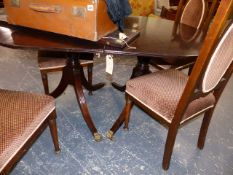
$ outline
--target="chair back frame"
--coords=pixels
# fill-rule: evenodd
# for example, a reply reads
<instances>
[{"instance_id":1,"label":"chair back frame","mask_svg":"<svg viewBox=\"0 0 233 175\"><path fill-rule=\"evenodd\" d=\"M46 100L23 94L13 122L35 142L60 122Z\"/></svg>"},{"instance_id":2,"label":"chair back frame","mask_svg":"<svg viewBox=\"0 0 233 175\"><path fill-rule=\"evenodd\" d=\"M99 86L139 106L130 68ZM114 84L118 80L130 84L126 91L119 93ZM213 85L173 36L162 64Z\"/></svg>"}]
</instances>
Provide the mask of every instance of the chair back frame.
<instances>
[{"instance_id":1,"label":"chair back frame","mask_svg":"<svg viewBox=\"0 0 233 175\"><path fill-rule=\"evenodd\" d=\"M177 107L177 109L175 113L175 117L173 118L172 123L178 127L182 119L182 117L190 101L193 100L193 97L197 98L206 94L204 93L206 92L200 93L199 86L200 82L202 82L205 71L209 63L214 49L217 43L219 38L222 33L227 20L232 10L233 4L233 0L226 0L222 2L221 3L217 13L214 19L214 21L205 39L196 62L194 66L183 93ZM223 76L225 80L223 84L222 82L220 88L217 84L215 87L219 87L211 90L221 91L222 92L224 88L232 73L233 68L232 67L232 61L231 63ZM217 96L215 96L216 100L216 104L221 94L217 93L219 92L214 92L214 94L220 94ZM199 91L195 92L197 88L198 90Z\"/></svg>"}]
</instances>

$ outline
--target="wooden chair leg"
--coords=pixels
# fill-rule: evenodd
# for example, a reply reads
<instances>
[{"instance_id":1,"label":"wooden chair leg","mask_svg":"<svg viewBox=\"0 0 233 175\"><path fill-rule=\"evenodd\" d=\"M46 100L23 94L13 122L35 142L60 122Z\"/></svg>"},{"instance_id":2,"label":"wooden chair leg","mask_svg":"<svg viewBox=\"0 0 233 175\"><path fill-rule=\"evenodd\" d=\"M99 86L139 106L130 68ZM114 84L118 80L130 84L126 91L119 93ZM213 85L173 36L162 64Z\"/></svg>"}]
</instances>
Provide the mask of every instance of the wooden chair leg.
<instances>
[{"instance_id":1,"label":"wooden chair leg","mask_svg":"<svg viewBox=\"0 0 233 175\"><path fill-rule=\"evenodd\" d=\"M54 110L50 115L49 122L49 126L51 134L55 149L55 152L58 153L60 152L60 150L58 138L57 128L56 121L56 111Z\"/></svg>"},{"instance_id":2,"label":"wooden chair leg","mask_svg":"<svg viewBox=\"0 0 233 175\"><path fill-rule=\"evenodd\" d=\"M114 123L110 130L108 131L107 132L106 136L111 140L113 140L113 137L114 135L121 126L125 120L124 114L125 116L126 105L125 105L121 113L118 118Z\"/></svg>"},{"instance_id":3,"label":"wooden chair leg","mask_svg":"<svg viewBox=\"0 0 233 175\"><path fill-rule=\"evenodd\" d=\"M129 117L130 111L133 105L133 102L129 101L128 96L126 96L126 102L124 107L121 113L118 118L114 123L110 130L108 131L106 136L111 140L113 140L113 137L114 135L121 126L125 120L126 120L128 121L124 124L127 125L123 128L128 128L128 126ZM127 120L126 118L127 118L128 118Z\"/></svg>"},{"instance_id":4,"label":"wooden chair leg","mask_svg":"<svg viewBox=\"0 0 233 175\"><path fill-rule=\"evenodd\" d=\"M45 94L49 94L48 80L47 72L41 71L40 70L41 73L42 81L44 89Z\"/></svg>"},{"instance_id":5,"label":"wooden chair leg","mask_svg":"<svg viewBox=\"0 0 233 175\"><path fill-rule=\"evenodd\" d=\"M125 114L125 122L124 129L128 130L129 129L128 126L130 115L131 110L133 105L133 103L129 98L127 94L126 97L126 108L124 116Z\"/></svg>"},{"instance_id":6,"label":"wooden chair leg","mask_svg":"<svg viewBox=\"0 0 233 175\"><path fill-rule=\"evenodd\" d=\"M164 151L163 162L162 166L164 170L168 170L170 164L171 156L172 154L175 141L178 129L176 127L174 130L174 127L170 127L172 128L169 128L166 142Z\"/></svg>"},{"instance_id":7,"label":"wooden chair leg","mask_svg":"<svg viewBox=\"0 0 233 175\"><path fill-rule=\"evenodd\" d=\"M198 144L197 145L199 149L203 149L204 147L206 137L209 125L210 122L214 111L214 108L209 109L211 110L206 111L202 122L202 126L201 126L198 140Z\"/></svg>"},{"instance_id":8,"label":"wooden chair leg","mask_svg":"<svg viewBox=\"0 0 233 175\"><path fill-rule=\"evenodd\" d=\"M92 86L92 82L93 72L93 64L89 64L87 67L88 77L88 82L90 85L91 86ZM92 90L89 90L89 95L93 95Z\"/></svg>"}]
</instances>

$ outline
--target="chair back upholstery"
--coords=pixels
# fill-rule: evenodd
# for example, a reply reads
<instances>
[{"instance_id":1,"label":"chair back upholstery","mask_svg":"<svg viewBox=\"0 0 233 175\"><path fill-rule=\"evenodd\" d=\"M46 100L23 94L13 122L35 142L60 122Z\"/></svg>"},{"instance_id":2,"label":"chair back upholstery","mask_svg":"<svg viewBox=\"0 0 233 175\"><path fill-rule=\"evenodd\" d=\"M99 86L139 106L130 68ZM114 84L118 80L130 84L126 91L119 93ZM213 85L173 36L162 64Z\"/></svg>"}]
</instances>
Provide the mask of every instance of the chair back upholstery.
<instances>
[{"instance_id":1,"label":"chair back upholstery","mask_svg":"<svg viewBox=\"0 0 233 175\"><path fill-rule=\"evenodd\" d=\"M233 47L232 49L233 43L233 24L232 22L222 37L215 50L212 55L205 71L204 74L201 87L204 93L209 92L215 88L218 84L229 67L232 63L233 59Z\"/></svg>"},{"instance_id":2,"label":"chair back upholstery","mask_svg":"<svg viewBox=\"0 0 233 175\"><path fill-rule=\"evenodd\" d=\"M185 24L189 26L191 26L198 29L199 28L200 28L204 21L206 13L208 8L207 9L207 4L205 0L189 0L186 4L181 15L180 23Z\"/></svg>"},{"instance_id":3,"label":"chair back upholstery","mask_svg":"<svg viewBox=\"0 0 233 175\"><path fill-rule=\"evenodd\" d=\"M233 9L233 0L224 0L226 1L221 1L221 3L206 36L201 49L200 50L199 55L193 68L178 104L175 112L175 116L172 122L175 125L180 124L183 115L188 105L192 100L205 96L210 92L213 92L215 99L215 104L217 103L233 71L232 56L233 56L232 47L233 38L232 26L232 22L231 24L224 34L223 33L224 28L226 27L227 21ZM221 34L223 36L220 38Z\"/></svg>"}]
</instances>

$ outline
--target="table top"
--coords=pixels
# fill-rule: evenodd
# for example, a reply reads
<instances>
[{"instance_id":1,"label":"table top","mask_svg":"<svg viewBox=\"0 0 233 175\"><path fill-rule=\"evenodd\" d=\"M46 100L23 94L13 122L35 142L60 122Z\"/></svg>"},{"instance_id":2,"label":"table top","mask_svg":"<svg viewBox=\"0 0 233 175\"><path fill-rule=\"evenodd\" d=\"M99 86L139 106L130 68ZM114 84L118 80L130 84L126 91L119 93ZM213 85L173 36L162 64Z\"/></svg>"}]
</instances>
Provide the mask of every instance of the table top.
<instances>
[{"instance_id":1,"label":"table top","mask_svg":"<svg viewBox=\"0 0 233 175\"><path fill-rule=\"evenodd\" d=\"M143 17L131 17L126 19L125 24L126 28L135 29L140 31L140 36L130 44L128 44L132 47L136 47L136 49L130 49L126 47L122 50L110 47L111 48L105 48L105 53L120 54L124 54L141 56L156 57L167 57L171 58L184 57L188 57L197 56L198 54L204 38L201 32L193 28L183 24L179 24L173 21L165 19L159 18L147 17L149 18Z\"/></svg>"},{"instance_id":2,"label":"table top","mask_svg":"<svg viewBox=\"0 0 233 175\"><path fill-rule=\"evenodd\" d=\"M129 28L133 30L140 30L140 35L132 42L128 44L136 49L126 47L122 49L122 48L111 47L100 42L95 42L71 37L48 32L36 30L28 28L10 25L6 22L0 20L0 45L12 48L29 49L43 50L54 51L77 52L98 53L115 54L122 55L130 55L150 57L169 57L173 58L180 57L188 57L197 56L202 43L202 37L195 37L195 40L190 41L186 41L187 35L192 35L198 32L192 28L185 26L181 27L173 21L158 18L148 17L128 17L125 22L125 28ZM181 37L180 33L185 33L181 35L185 37Z\"/></svg>"}]
</instances>

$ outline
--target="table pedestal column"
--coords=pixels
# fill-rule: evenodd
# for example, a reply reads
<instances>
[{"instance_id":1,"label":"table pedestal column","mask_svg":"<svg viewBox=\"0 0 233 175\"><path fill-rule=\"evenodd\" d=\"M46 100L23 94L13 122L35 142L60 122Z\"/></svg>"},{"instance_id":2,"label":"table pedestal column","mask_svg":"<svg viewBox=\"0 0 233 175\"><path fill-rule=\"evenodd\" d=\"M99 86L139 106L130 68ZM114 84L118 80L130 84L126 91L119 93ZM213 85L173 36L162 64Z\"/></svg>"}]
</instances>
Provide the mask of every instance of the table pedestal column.
<instances>
[{"instance_id":1,"label":"table pedestal column","mask_svg":"<svg viewBox=\"0 0 233 175\"><path fill-rule=\"evenodd\" d=\"M151 73L150 69L149 71L149 65L150 59L151 58L147 57L138 56L137 59L137 63L135 67L134 66L133 71L131 75L130 79L141 76L147 74ZM118 90L124 92L126 88L126 86L124 85L122 86L115 82L112 82L112 86Z\"/></svg>"},{"instance_id":2,"label":"table pedestal column","mask_svg":"<svg viewBox=\"0 0 233 175\"><path fill-rule=\"evenodd\" d=\"M74 88L78 103L84 119L85 121L96 141L100 141L101 140L101 136L98 132L94 124L90 115L83 91L83 86L87 89L93 91L102 88L104 85L104 83L100 83L95 85L90 85L86 79L84 75L83 67L80 65L79 60L80 54L78 53L70 53L66 56L68 56L67 63L66 67L63 69L62 76L61 80L58 86L50 95L54 97L55 98L62 94L68 85L72 85ZM95 56L92 53L93 57Z\"/></svg>"}]
</instances>

